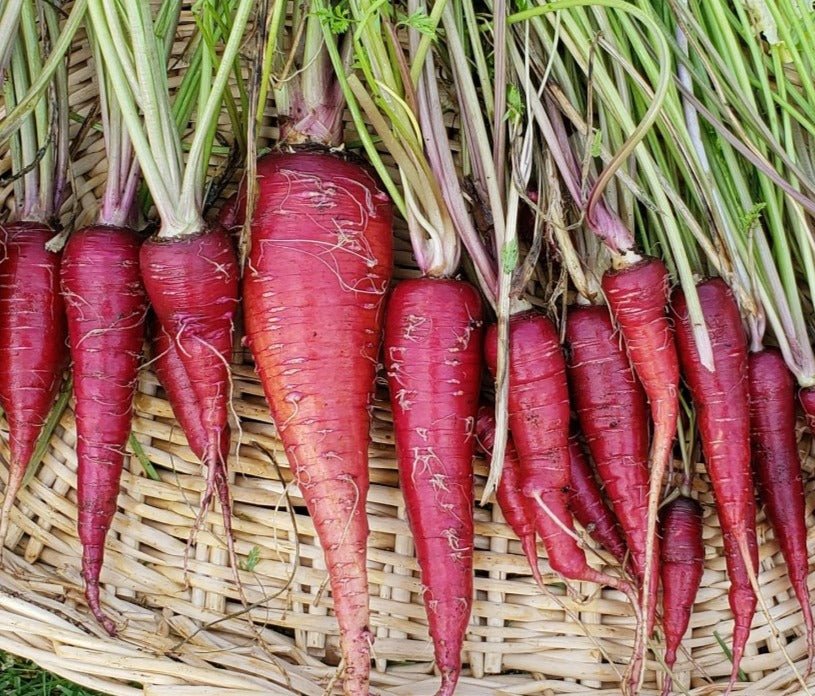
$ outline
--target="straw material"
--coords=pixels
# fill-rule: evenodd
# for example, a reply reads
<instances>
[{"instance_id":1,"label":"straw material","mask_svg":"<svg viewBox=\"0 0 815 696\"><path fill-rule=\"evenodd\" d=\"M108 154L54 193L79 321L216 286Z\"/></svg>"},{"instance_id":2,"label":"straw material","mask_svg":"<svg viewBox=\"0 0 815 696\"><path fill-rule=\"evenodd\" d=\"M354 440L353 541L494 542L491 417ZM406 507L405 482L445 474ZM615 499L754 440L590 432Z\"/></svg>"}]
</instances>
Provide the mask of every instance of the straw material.
<instances>
[{"instance_id":1,"label":"straw material","mask_svg":"<svg viewBox=\"0 0 815 696\"><path fill-rule=\"evenodd\" d=\"M230 458L236 549L244 564L239 591L228 564L218 510L212 510L184 569L185 548L205 481L149 365L141 372L133 431L161 480L151 480L135 455L128 458L102 576L104 604L121 629L117 640L106 637L85 608L79 571L80 546L76 536L76 433L72 408L65 410L44 459L17 501L0 579L0 649L23 656L82 685L115 695L185 696L287 694L314 696L338 690L338 633L320 547L279 443L248 354L236 338L233 365L233 440ZM539 550L547 591L534 585L518 542L495 506L476 507L475 598L472 623L465 647L466 670L458 691L461 696L496 694L619 694L617 683L632 649L634 624L632 611L622 594L585 583L566 587L549 569L543 549ZM372 693L418 696L434 693L436 685L416 563L397 480L390 412L384 387L380 386L373 415L368 509L371 622L376 637ZM805 651L802 621L777 544L762 514L757 522L761 562L760 587L781 640L776 637L759 609L742 667L753 682L738 688L744 694L803 693L783 652L801 668ZM700 466L696 492L705 509L706 569L674 680L694 694L720 694L731 667L716 636L729 646L732 627L721 535L706 476ZM65 204L64 221L87 225L95 215L106 175L100 134L92 131L81 145L72 169L74 196ZM80 34L71 61L72 106L82 118L89 113L97 92L87 42ZM397 278L415 273L403 227L396 238ZM804 441L809 522L815 502L815 458ZM652 653L643 694L656 690L662 669ZM0 478L7 480L7 425L0 420ZM10 206L11 186L0 183L0 212ZM477 500L486 479L486 463L477 460ZM269 142L276 134L271 113L262 135ZM11 157L1 152L0 177L7 175ZM588 549L589 561L601 566L604 556ZM186 14L179 37L192 30ZM182 57L185 43L180 38L174 54ZM815 546L815 532L810 525L810 550Z\"/></svg>"}]
</instances>

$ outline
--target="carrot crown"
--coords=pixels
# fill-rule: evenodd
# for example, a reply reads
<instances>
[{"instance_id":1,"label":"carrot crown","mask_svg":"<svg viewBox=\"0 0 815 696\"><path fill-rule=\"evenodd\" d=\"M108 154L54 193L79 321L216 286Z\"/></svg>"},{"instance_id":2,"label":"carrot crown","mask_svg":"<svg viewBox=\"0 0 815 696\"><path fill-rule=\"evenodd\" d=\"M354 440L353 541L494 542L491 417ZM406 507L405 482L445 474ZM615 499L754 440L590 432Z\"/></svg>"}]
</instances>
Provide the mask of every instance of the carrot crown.
<instances>
[{"instance_id":1,"label":"carrot crown","mask_svg":"<svg viewBox=\"0 0 815 696\"><path fill-rule=\"evenodd\" d=\"M31 88L43 71L43 46L58 39L59 31L56 9L48 3L37 4L32 0L6 5L0 18L0 26L6 23L11 31L10 35L0 35L7 43L0 46L0 60L8 57L10 68L8 79L4 79L4 94L7 107L13 114L18 103L28 99L32 105L30 110L15 120L14 129L9 130L17 219L45 222L51 221L58 213L63 201L67 179L68 148L67 68L62 55L54 64L53 82L45 82L53 91L50 99L41 92L30 98Z\"/></svg>"},{"instance_id":2,"label":"carrot crown","mask_svg":"<svg viewBox=\"0 0 815 696\"><path fill-rule=\"evenodd\" d=\"M204 227L202 212L205 175L224 92L254 3L250 0L238 0L222 56L204 49L202 68L198 84L199 95L196 128L186 161L182 153L182 145L169 95L167 71L163 65L166 47L160 46L149 3L138 0L127 0L114 4L96 0L89 0L89 9L99 51L105 64L128 133L161 221L160 237L172 237L192 234Z\"/></svg>"}]
</instances>

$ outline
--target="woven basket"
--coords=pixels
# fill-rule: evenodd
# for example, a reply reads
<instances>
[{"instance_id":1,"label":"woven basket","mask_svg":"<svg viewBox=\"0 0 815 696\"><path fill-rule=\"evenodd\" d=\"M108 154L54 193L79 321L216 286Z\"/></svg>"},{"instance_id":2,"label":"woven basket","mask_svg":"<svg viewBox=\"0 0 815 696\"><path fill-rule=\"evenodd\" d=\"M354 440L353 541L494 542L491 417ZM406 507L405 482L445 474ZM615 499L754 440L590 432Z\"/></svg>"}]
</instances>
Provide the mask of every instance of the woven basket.
<instances>
[{"instance_id":1,"label":"woven basket","mask_svg":"<svg viewBox=\"0 0 815 696\"><path fill-rule=\"evenodd\" d=\"M230 462L237 552L252 569L241 572L243 589L239 592L228 564L218 510L211 512L184 568L185 549L203 484L200 468L150 367L141 371L133 431L162 480L150 480L135 455L130 457L122 479L119 510L106 546L103 600L122 628L118 639L106 637L85 608L79 571L80 546L77 538L75 423L70 407L64 414L42 463L18 499L0 580L0 649L22 656L83 685L118 695L301 694L316 696L337 690L338 634L320 548L280 446L248 354L236 339L233 364L235 418ZM540 548L547 592L533 584L519 544L494 504L476 508L475 601L463 659L467 664L458 694L615 694L633 642L633 612L621 594L589 584L573 584L571 591L551 572ZM397 477L388 395L380 388L375 405L370 454L369 549L371 622L376 636L372 693L419 696L434 693L436 685L416 563ZM800 668L805 651L801 617L777 544L762 514L758 521L761 591L780 638L770 628L765 613L757 612L743 665L751 683L740 688L743 694L803 693L789 660ZM705 511L706 569L676 672L676 683L696 694L720 693L731 666L716 636L729 646L732 628L721 536L706 475L700 465L695 485ZM87 135L73 164L73 198L65 205L65 221L80 226L93 220L106 178L103 145L98 133ZM71 59L71 106L81 116L88 114L97 95L86 38L79 33ZM396 234L397 278L415 273L403 227ZM810 516L815 499L812 481L815 459L806 440L803 449ZM643 694L656 690L662 669L657 659L649 663ZM181 56L192 25L188 14L180 26L176 55ZM0 437L0 477L7 479L7 438ZM487 467L480 459L476 463L477 495L482 491ZM11 186L0 187L0 211L9 206ZM271 113L262 137L271 142L276 134ZM10 156L0 151L0 177L9 172ZM276 467L257 445L275 453ZM589 549L589 559L602 565L602 557Z\"/></svg>"}]
</instances>

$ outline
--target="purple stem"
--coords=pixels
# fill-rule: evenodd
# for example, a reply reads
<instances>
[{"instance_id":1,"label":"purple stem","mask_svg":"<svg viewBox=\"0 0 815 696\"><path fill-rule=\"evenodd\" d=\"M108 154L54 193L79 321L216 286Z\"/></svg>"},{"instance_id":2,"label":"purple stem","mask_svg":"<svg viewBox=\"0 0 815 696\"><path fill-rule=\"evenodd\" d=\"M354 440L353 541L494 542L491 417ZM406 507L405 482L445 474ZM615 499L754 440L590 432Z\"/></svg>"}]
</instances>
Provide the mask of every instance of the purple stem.
<instances>
[{"instance_id":1,"label":"purple stem","mask_svg":"<svg viewBox=\"0 0 815 696\"><path fill-rule=\"evenodd\" d=\"M586 222L590 230L613 252L618 254L632 251L635 245L633 236L617 214L607 204L604 197L599 197L593 207L588 207L588 199L580 185L579 169L577 159L569 145L563 118L559 110L547 99L548 120L551 130L543 129L545 138L563 179L576 203L584 209Z\"/></svg>"},{"instance_id":2,"label":"purple stem","mask_svg":"<svg viewBox=\"0 0 815 696\"><path fill-rule=\"evenodd\" d=\"M691 93L680 83L677 87L699 113L704 117L731 146L777 185L786 193L803 207L812 215L815 215L815 201L799 192L786 181L765 159L758 155L735 136ZM796 177L798 175L797 167L795 168Z\"/></svg>"},{"instance_id":3,"label":"purple stem","mask_svg":"<svg viewBox=\"0 0 815 696\"><path fill-rule=\"evenodd\" d=\"M425 135L425 149L432 171L438 178L451 217L461 240L468 252L483 282L485 291L493 300L497 295L497 278L494 265L487 252L485 247L474 226L466 207L452 155L446 128L442 118L441 110L431 105L438 105L440 101L432 55L429 51L425 61L423 79L420 79L417 88L417 102L419 119L422 130L430 136ZM416 32L410 31L411 54L415 53L418 43ZM412 1L409 5L409 11L415 7Z\"/></svg>"}]
</instances>

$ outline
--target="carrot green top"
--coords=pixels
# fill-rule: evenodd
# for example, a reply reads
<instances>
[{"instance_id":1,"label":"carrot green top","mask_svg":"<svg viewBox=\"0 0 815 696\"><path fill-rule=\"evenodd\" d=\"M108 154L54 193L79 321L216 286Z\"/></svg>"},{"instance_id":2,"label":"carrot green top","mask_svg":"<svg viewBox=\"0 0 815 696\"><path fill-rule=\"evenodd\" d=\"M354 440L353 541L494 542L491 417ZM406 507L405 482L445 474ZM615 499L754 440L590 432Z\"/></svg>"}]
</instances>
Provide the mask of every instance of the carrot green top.
<instances>
[{"instance_id":1,"label":"carrot green top","mask_svg":"<svg viewBox=\"0 0 815 696\"><path fill-rule=\"evenodd\" d=\"M198 83L198 108L195 131L187 158L183 157L181 140L169 94L167 70L164 65L166 58L166 46L160 45L149 3L138 0L124 0L114 4L96 0L89 0L89 10L99 53L104 64L132 145L161 220L160 238L193 234L204 226L202 215L204 179L225 89L254 3L250 0L239 0L221 57L206 49Z\"/></svg>"},{"instance_id":2,"label":"carrot green top","mask_svg":"<svg viewBox=\"0 0 815 696\"><path fill-rule=\"evenodd\" d=\"M68 130L67 67L63 56L57 56L53 63L52 80L46 81L41 92L31 89L41 78L45 61L42 48L49 43L56 43L59 35L57 12L50 3L37 4L32 0L24 0L19 3L12 2L5 6L0 17L0 38L8 43L0 46L0 61L8 57L10 70L3 81L4 94L10 120L14 115L13 124L5 125L4 137L10 138L17 220L51 222L58 213L65 196L68 164ZM48 99L43 92L48 85L53 87L53 96ZM31 106L23 112L14 108L23 102ZM2 33L4 24L11 31L7 36Z\"/></svg>"}]
</instances>

